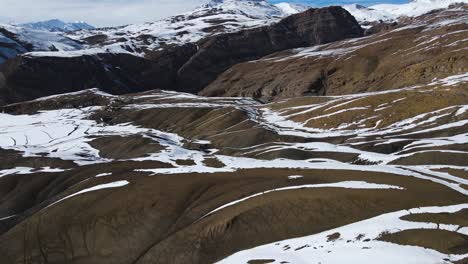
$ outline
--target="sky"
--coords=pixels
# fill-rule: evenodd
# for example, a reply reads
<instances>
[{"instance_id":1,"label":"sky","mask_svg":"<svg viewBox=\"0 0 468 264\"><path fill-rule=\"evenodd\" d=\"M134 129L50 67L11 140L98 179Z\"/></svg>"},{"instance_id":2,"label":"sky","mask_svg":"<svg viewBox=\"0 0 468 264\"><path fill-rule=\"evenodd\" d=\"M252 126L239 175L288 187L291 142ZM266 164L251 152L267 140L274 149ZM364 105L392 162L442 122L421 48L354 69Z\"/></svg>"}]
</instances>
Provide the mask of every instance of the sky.
<instances>
[{"instance_id":1,"label":"sky","mask_svg":"<svg viewBox=\"0 0 468 264\"><path fill-rule=\"evenodd\" d=\"M57 18L66 21L84 21L96 26L114 26L152 21L156 20L183 12L188 11L208 1L206 0L0 0L0 22L5 23L21 23L48 20ZM382 2L391 3L399 3L406 2L406 0L299 0L289 1L290 2L300 2L315 6L321 6L335 4L358 3L365 5L369 5ZM270 0L274 3L281 2L289 2L286 0Z\"/></svg>"}]
</instances>

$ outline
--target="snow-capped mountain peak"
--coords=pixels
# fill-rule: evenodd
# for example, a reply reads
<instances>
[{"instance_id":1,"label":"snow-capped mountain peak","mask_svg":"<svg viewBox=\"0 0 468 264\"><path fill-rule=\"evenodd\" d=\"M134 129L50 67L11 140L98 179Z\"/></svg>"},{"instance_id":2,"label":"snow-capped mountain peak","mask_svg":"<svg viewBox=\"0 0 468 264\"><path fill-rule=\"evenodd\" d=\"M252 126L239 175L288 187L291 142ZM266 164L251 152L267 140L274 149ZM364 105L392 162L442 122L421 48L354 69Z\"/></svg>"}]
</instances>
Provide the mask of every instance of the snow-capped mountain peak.
<instances>
[{"instance_id":1,"label":"snow-capped mountain peak","mask_svg":"<svg viewBox=\"0 0 468 264\"><path fill-rule=\"evenodd\" d=\"M261 3L266 4L268 4L267 1L263 0L212 0L207 3L203 5L205 6L209 6L213 7L214 6L221 5L229 3L238 3L257 4Z\"/></svg>"},{"instance_id":2,"label":"snow-capped mountain peak","mask_svg":"<svg viewBox=\"0 0 468 264\"><path fill-rule=\"evenodd\" d=\"M368 22L377 21L381 20L386 21L394 19L395 17L394 15L384 10L376 10L370 7L366 7L358 4L351 4L347 5L344 5L343 8L344 8L349 12L360 22Z\"/></svg>"},{"instance_id":3,"label":"snow-capped mountain peak","mask_svg":"<svg viewBox=\"0 0 468 264\"><path fill-rule=\"evenodd\" d=\"M404 16L412 17L421 15L436 9L448 8L451 4L460 3L468 3L468 0L412 0L411 2L403 4L381 4L365 7L359 5L353 4L342 6L349 12L360 22L369 22L382 20L387 21L395 20L399 17Z\"/></svg>"},{"instance_id":4,"label":"snow-capped mountain peak","mask_svg":"<svg viewBox=\"0 0 468 264\"><path fill-rule=\"evenodd\" d=\"M279 3L274 5L281 10L285 15L290 15L302 12L310 8L309 6L298 4L289 3L283 2L284 3Z\"/></svg>"},{"instance_id":5,"label":"snow-capped mountain peak","mask_svg":"<svg viewBox=\"0 0 468 264\"><path fill-rule=\"evenodd\" d=\"M57 19L53 19L51 20L21 24L21 26L37 30L42 30L54 32L69 32L86 29L94 29L94 26L90 25L85 22L81 21L73 22L65 22L61 20Z\"/></svg>"},{"instance_id":6,"label":"snow-capped mountain peak","mask_svg":"<svg viewBox=\"0 0 468 264\"><path fill-rule=\"evenodd\" d=\"M203 5L202 5L201 9L211 9L215 8L221 10L225 12L240 13L252 18L260 19L264 19L284 17L293 14L301 12L307 9L307 7L302 5L288 3L284 3L272 4L267 1L263 0L213 0Z\"/></svg>"}]
</instances>

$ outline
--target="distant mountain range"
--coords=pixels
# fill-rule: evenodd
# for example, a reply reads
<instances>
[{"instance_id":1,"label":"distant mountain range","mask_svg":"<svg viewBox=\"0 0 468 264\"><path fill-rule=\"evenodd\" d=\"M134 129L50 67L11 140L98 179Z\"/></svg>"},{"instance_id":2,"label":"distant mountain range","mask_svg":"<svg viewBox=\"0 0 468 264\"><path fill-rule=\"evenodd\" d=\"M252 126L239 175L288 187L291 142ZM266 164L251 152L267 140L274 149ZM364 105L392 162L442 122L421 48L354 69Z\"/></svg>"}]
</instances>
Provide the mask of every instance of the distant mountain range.
<instances>
[{"instance_id":1,"label":"distant mountain range","mask_svg":"<svg viewBox=\"0 0 468 264\"><path fill-rule=\"evenodd\" d=\"M36 22L21 24L21 26L37 30L42 30L54 32L69 32L86 29L87 30L94 29L95 27L87 23L82 21L75 22L69 23L71 22L65 22L61 20L57 19L53 19L51 20Z\"/></svg>"}]
</instances>

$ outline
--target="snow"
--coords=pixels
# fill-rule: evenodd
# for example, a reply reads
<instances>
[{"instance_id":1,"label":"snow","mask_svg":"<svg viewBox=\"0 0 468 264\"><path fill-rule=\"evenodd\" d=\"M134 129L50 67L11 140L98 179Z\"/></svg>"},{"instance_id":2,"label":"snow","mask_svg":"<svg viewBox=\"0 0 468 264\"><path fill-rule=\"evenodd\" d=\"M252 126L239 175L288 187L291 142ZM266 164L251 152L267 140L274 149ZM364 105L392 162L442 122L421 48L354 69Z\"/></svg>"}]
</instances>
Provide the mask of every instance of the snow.
<instances>
[{"instance_id":1,"label":"snow","mask_svg":"<svg viewBox=\"0 0 468 264\"><path fill-rule=\"evenodd\" d=\"M457 111L455 115L458 116L460 116L466 113L467 111L468 113L468 105L464 105L466 106L461 106L459 110Z\"/></svg>"},{"instance_id":2,"label":"snow","mask_svg":"<svg viewBox=\"0 0 468 264\"><path fill-rule=\"evenodd\" d=\"M110 160L99 157L99 151L91 147L87 142L93 140L93 137L102 136L120 135L120 136L140 134L160 141L160 144L179 148L171 142L175 142L181 145L179 137L173 134L160 132L156 130L140 128L129 124L122 124L110 126L104 126L86 118L100 107L88 107L80 109L67 109L47 111L43 111L33 115L18 115L0 114L0 119L2 122L0 125L0 147L6 149L12 149L24 152L23 156L28 157L41 156L45 154L49 157L71 160L78 164L85 164L109 162Z\"/></svg>"},{"instance_id":3,"label":"snow","mask_svg":"<svg viewBox=\"0 0 468 264\"><path fill-rule=\"evenodd\" d=\"M370 108L366 107L354 107L352 108L348 108L339 110L335 112L323 115L317 116L314 117L306 121L306 123L311 120L313 120L325 118L340 114L340 113L344 113L350 111L368 110Z\"/></svg>"},{"instance_id":4,"label":"snow","mask_svg":"<svg viewBox=\"0 0 468 264\"><path fill-rule=\"evenodd\" d=\"M90 88L92 89L88 89L75 92L72 92L60 94L50 95L52 96L41 97L37 99L33 100L34 101L43 101L47 100L54 99L66 96L75 96L88 93L93 93L100 96L107 97L113 97L115 96L105 92L104 92L97 88Z\"/></svg>"},{"instance_id":5,"label":"snow","mask_svg":"<svg viewBox=\"0 0 468 264\"><path fill-rule=\"evenodd\" d=\"M108 53L110 52L116 54L133 54L118 46L112 46L105 49L95 48L78 50L64 51L43 51L29 52L23 55L29 57L51 57L72 58L84 56L92 56L104 53Z\"/></svg>"},{"instance_id":6,"label":"snow","mask_svg":"<svg viewBox=\"0 0 468 264\"><path fill-rule=\"evenodd\" d=\"M113 174L111 173L101 173L103 174L99 174L94 177L98 177L96 178L100 177L105 177L110 176Z\"/></svg>"},{"instance_id":7,"label":"snow","mask_svg":"<svg viewBox=\"0 0 468 264\"><path fill-rule=\"evenodd\" d=\"M12 216L9 216L1 218L0 217L0 221L2 221L10 219L16 216L17 215L10 215Z\"/></svg>"},{"instance_id":8,"label":"snow","mask_svg":"<svg viewBox=\"0 0 468 264\"><path fill-rule=\"evenodd\" d=\"M433 81L430 85L439 85L448 86L459 85L459 84L468 82L468 71L467 73L456 75L451 76Z\"/></svg>"},{"instance_id":9,"label":"snow","mask_svg":"<svg viewBox=\"0 0 468 264\"><path fill-rule=\"evenodd\" d=\"M288 179L291 180L296 180L304 178L304 176L298 175L291 175L293 176L288 176Z\"/></svg>"},{"instance_id":10,"label":"snow","mask_svg":"<svg viewBox=\"0 0 468 264\"><path fill-rule=\"evenodd\" d=\"M334 105L342 107L349 103L371 96L386 94L396 93L404 91L417 91L421 86L415 86L394 90L379 92L345 95L338 97L325 97L330 100L322 103L298 106L274 111L267 106L260 109L262 118L259 122L263 125L275 131L281 135L289 135L310 138L320 138L346 136L354 135L369 136L383 135L393 133L400 133L400 135L409 135L419 133L428 132L463 126L468 122L467 120L454 120L450 123L442 124L438 126L433 126L420 131L410 132L413 129L431 124L440 119L452 115L463 113L466 106L462 105L450 107L418 115L389 125L383 128L376 127L372 128L365 127L360 129L346 129L350 124L344 124L340 127L329 129L316 128L307 126L307 122L313 119L327 117L346 112L346 110L364 110L364 107L358 108L351 108L339 110L334 113L320 116L313 116L305 122L296 122L291 118L322 109L332 110ZM468 82L467 74L460 74L433 81L425 86L455 86L464 84ZM362 119L357 123L351 125L358 125L370 119L376 119L380 116L372 116L366 119ZM374 112L378 112L391 106L380 105ZM286 114L289 110L305 109L290 115ZM402 102L404 98L400 98L393 103ZM432 90L426 88L421 92L429 92Z\"/></svg>"},{"instance_id":11,"label":"snow","mask_svg":"<svg viewBox=\"0 0 468 264\"><path fill-rule=\"evenodd\" d=\"M465 232L458 225L439 225L431 223L424 223L404 221L399 218L406 215L424 213L453 213L468 208L468 203L450 206L438 207L428 207L405 210L385 214L369 219L330 230L317 234L298 238L285 240L242 251L228 257L217 264L244 263L256 259L273 259L275 263L285 263L283 262L302 264L308 263L312 260L317 263L337 264L344 263L381 263L385 264L402 263L431 263L436 264L454 262L466 258L468 254L462 255L448 255L433 250L415 246L407 246L377 241L381 234L398 232L411 229L441 229L461 233ZM341 235L337 240L330 240L330 235L338 233Z\"/></svg>"},{"instance_id":12,"label":"snow","mask_svg":"<svg viewBox=\"0 0 468 264\"><path fill-rule=\"evenodd\" d=\"M46 208L50 207L63 201L71 198L85 193L97 191L105 189L116 188L125 186L129 184L129 182L125 180L121 181L118 181L105 184L103 184L91 187L80 191L65 197L47 206Z\"/></svg>"},{"instance_id":13,"label":"snow","mask_svg":"<svg viewBox=\"0 0 468 264\"><path fill-rule=\"evenodd\" d=\"M293 186L286 187L269 190L259 193L251 195L246 197L226 204L213 210L209 213L204 216L205 217L223 209L237 204L256 197L270 193L275 192L294 190L300 189L323 188L335 188L358 189L394 189L403 190L403 188L396 186L383 184L379 184L369 183L361 181L346 181L344 182L331 183L317 184L312 184Z\"/></svg>"},{"instance_id":14,"label":"snow","mask_svg":"<svg viewBox=\"0 0 468 264\"><path fill-rule=\"evenodd\" d=\"M328 57L335 57L335 61L339 59L345 58L344 60L350 59L349 58L354 55L346 56L362 48L374 45L390 40L389 38L376 40L371 42L367 42L367 37L354 39L353 38L352 42L359 42L358 44L351 46L343 47L343 45L351 42L343 42L337 47L329 47L334 44L329 44L319 45L310 47L293 49L293 54L289 56L268 58L264 59L259 59L265 61L271 61L280 62L292 59L310 58L314 58L318 59Z\"/></svg>"},{"instance_id":15,"label":"snow","mask_svg":"<svg viewBox=\"0 0 468 264\"><path fill-rule=\"evenodd\" d=\"M0 170L0 178L9 175L22 175L38 173L54 173L66 171L63 169L57 168L43 167L38 169L34 168L26 167L16 167L12 169Z\"/></svg>"}]
</instances>

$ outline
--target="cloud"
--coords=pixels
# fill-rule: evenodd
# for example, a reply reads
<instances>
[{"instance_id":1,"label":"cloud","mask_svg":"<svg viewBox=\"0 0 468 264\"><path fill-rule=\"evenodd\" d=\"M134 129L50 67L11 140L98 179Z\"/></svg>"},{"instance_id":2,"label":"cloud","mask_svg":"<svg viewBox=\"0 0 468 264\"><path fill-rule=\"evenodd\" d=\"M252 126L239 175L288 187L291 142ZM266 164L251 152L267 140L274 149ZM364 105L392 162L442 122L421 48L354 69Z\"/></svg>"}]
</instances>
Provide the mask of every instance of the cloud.
<instances>
[{"instance_id":1,"label":"cloud","mask_svg":"<svg viewBox=\"0 0 468 264\"><path fill-rule=\"evenodd\" d=\"M14 21L19 23L44 20L56 18L68 21L79 21L83 20L97 26L112 26L151 21L190 10L206 1L200 0L39 0L0 0L0 19L4 22L10 22Z\"/></svg>"}]
</instances>

